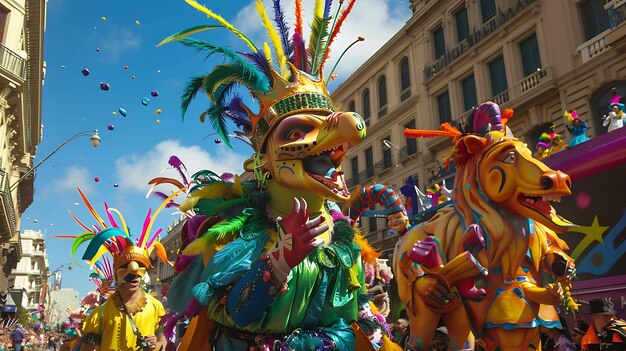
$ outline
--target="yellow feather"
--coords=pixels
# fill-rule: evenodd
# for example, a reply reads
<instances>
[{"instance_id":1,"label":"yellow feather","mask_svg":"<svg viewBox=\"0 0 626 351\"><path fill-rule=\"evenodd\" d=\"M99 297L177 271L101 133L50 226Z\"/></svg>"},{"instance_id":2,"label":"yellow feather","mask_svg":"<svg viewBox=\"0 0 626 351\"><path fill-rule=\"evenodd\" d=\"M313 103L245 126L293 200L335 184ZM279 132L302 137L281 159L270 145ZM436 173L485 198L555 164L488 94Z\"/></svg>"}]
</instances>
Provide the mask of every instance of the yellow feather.
<instances>
[{"instance_id":1,"label":"yellow feather","mask_svg":"<svg viewBox=\"0 0 626 351\"><path fill-rule=\"evenodd\" d=\"M284 75L287 70L286 62L287 60L285 56L283 47L282 46L281 40L276 30L273 26L267 14L264 6L261 0L256 0L256 9L262 21L263 25L266 29L269 37L274 47L276 52L277 58L280 68L281 75Z\"/></svg>"},{"instance_id":2,"label":"yellow feather","mask_svg":"<svg viewBox=\"0 0 626 351\"><path fill-rule=\"evenodd\" d=\"M317 17L322 18L323 14L323 0L316 0L314 15Z\"/></svg>"},{"instance_id":3,"label":"yellow feather","mask_svg":"<svg viewBox=\"0 0 626 351\"><path fill-rule=\"evenodd\" d=\"M187 3L196 9L206 14L209 18L213 18L221 24L226 28L232 32L245 42L252 50L255 54L258 51L256 47L250 40L231 24L222 17L220 15L216 14L204 6L199 4L194 0L185 0Z\"/></svg>"},{"instance_id":4,"label":"yellow feather","mask_svg":"<svg viewBox=\"0 0 626 351\"><path fill-rule=\"evenodd\" d=\"M233 192L230 185L222 182L210 184L199 190L193 192L189 198L182 203L179 207L180 210L184 212L189 210L196 206L196 205L200 199L211 199L220 197L224 197L230 200L233 196Z\"/></svg>"},{"instance_id":5,"label":"yellow feather","mask_svg":"<svg viewBox=\"0 0 626 351\"><path fill-rule=\"evenodd\" d=\"M243 196L243 190L241 182L239 175L235 175L234 179L234 183L232 187L232 190L233 194L239 196L239 197Z\"/></svg>"},{"instance_id":6,"label":"yellow feather","mask_svg":"<svg viewBox=\"0 0 626 351\"><path fill-rule=\"evenodd\" d=\"M263 45L264 55L270 66L270 67L273 65L271 51L268 43L266 42L265 41Z\"/></svg>"}]
</instances>

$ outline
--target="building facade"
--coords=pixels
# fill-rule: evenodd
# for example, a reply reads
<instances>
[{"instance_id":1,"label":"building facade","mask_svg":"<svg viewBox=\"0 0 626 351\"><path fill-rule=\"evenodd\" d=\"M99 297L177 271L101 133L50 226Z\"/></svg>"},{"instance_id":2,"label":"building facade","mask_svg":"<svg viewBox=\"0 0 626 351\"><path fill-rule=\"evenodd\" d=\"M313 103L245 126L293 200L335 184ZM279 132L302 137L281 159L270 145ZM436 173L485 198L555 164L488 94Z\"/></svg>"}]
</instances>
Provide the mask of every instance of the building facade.
<instances>
[{"instance_id":1,"label":"building facade","mask_svg":"<svg viewBox=\"0 0 626 351\"><path fill-rule=\"evenodd\" d=\"M435 129L443 122L451 122L460 129L464 128L472 108L489 99L516 112L508 124L515 136L526 141L533 150L541 133L548 131L551 125L568 140L563 110L574 110L590 125L586 135L590 137L606 132L600 116L607 113L612 87L626 96L626 2L619 0L450 0L441 1L411 0L409 6L413 15L399 32L332 93L333 99L342 110L357 111L368 123L368 134L364 143L352 149L342 166L351 192L360 184L380 183L392 186L397 192L411 174L422 189L447 176L440 163L451 148L451 141L445 138L407 140L403 135L404 128ZM383 247L387 254L392 253L395 240L386 236L386 220L381 218L364 218L360 223L370 241Z\"/></svg>"},{"instance_id":2,"label":"building facade","mask_svg":"<svg viewBox=\"0 0 626 351\"><path fill-rule=\"evenodd\" d=\"M55 327L57 330L61 327L65 323L69 316L67 309L69 306L72 310L76 310L80 308L80 298L77 290L70 288L63 288L61 289L49 291L49 302L46 311L48 320L50 325Z\"/></svg>"},{"instance_id":3,"label":"building facade","mask_svg":"<svg viewBox=\"0 0 626 351\"><path fill-rule=\"evenodd\" d=\"M32 161L41 138L41 101L45 64L43 60L43 35L45 27L46 0L20 0L12 1L0 0L0 179L0 264L3 268L0 274L0 292L8 289L7 278L22 256L19 236L20 216L32 202L34 193L34 177L21 178L32 166Z\"/></svg>"},{"instance_id":4,"label":"building facade","mask_svg":"<svg viewBox=\"0 0 626 351\"><path fill-rule=\"evenodd\" d=\"M172 265L165 264L159 259L153 260L156 263L153 268L148 271L151 283L151 290L156 297L161 298L166 295L167 290L175 277L176 273ZM181 245L181 233L185 221L181 219L168 227L167 235L159 240L166 250L169 261L173 263L176 259L178 251Z\"/></svg>"},{"instance_id":5,"label":"building facade","mask_svg":"<svg viewBox=\"0 0 626 351\"><path fill-rule=\"evenodd\" d=\"M12 288L12 291L23 291L24 297L21 302L22 307L31 310L36 310L44 302L49 266L48 257L46 250L44 236L40 231L26 230L20 234L20 242L22 250L22 257L9 276L8 283Z\"/></svg>"}]
</instances>

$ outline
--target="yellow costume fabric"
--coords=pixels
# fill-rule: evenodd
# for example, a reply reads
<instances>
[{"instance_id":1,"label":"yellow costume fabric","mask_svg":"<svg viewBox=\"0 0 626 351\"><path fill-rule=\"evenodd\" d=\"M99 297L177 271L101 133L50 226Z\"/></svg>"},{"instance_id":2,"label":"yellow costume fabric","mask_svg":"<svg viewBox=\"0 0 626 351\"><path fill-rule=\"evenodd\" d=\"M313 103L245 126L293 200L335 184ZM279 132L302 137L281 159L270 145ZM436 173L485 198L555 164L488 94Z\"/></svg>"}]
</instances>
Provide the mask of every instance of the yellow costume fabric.
<instances>
[{"instance_id":1,"label":"yellow costume fabric","mask_svg":"<svg viewBox=\"0 0 626 351\"><path fill-rule=\"evenodd\" d=\"M116 300L120 298L114 295L100 307L94 310L85 322L83 331L84 335L94 333L98 335L100 340L100 345L96 345L96 350L108 351L113 350L135 350L136 346L136 338L129 320L125 312L121 311ZM143 293L147 300L146 306L140 311L133 315L133 320L137 328L143 336L155 335L158 328L160 319L166 313L162 303L147 293Z\"/></svg>"}]
</instances>

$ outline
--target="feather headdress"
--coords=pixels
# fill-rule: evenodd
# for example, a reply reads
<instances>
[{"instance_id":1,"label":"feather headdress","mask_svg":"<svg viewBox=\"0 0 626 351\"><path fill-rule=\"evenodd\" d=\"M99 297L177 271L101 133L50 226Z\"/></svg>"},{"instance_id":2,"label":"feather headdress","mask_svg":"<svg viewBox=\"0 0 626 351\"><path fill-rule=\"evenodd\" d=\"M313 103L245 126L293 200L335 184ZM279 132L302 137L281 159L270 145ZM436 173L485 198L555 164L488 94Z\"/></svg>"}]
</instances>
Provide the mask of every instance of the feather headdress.
<instances>
[{"instance_id":1,"label":"feather headdress","mask_svg":"<svg viewBox=\"0 0 626 351\"><path fill-rule=\"evenodd\" d=\"M329 113L336 112L323 77L323 68L330 51L330 47L356 0L347 1L347 6L341 0L333 16L331 9L333 0L317 0L307 46L303 35L302 0L296 0L294 33L290 32L280 0L272 0L273 16L269 15L261 0L256 0L256 10L267 33L271 47L267 42L257 46L242 32L220 16L193 0L185 0L189 4L206 15L217 24L196 26L176 33L163 40L159 45L174 41L193 47L209 55L217 54L224 57L225 63L216 66L207 74L192 77L185 88L181 100L183 115L199 91L208 95L210 105L201 116L201 121L208 119L227 146L231 147L230 138L227 122L231 120L240 130L234 134L248 139L255 151L262 151L266 136L275 124L287 115L302 111ZM252 52L240 52L187 37L192 34L216 28L225 28L242 40ZM235 93L233 87L241 86L248 90L259 105L257 113L243 103L241 97Z\"/></svg>"},{"instance_id":2,"label":"feather headdress","mask_svg":"<svg viewBox=\"0 0 626 351\"><path fill-rule=\"evenodd\" d=\"M150 255L153 251L165 263L169 263L166 252L162 244L156 239L162 230L158 229L151 235L151 229L158 214L171 200L185 189L180 189L174 192L164 200L154 213L149 210L144 221L141 233L136 241L132 239L124 218L121 212L104 204L108 223L99 215L82 191L77 189L85 205L97 223L90 227L86 225L70 212L73 219L86 231L76 236L72 248L72 256L74 256L79 246L86 242L90 242L83 255L82 259L88 262L93 267L98 267L102 273L106 273L104 265L97 264L99 258L108 252L113 256L113 271L131 261L137 261L143 263L147 268L151 268ZM119 221L115 220L113 214L117 215Z\"/></svg>"}]
</instances>

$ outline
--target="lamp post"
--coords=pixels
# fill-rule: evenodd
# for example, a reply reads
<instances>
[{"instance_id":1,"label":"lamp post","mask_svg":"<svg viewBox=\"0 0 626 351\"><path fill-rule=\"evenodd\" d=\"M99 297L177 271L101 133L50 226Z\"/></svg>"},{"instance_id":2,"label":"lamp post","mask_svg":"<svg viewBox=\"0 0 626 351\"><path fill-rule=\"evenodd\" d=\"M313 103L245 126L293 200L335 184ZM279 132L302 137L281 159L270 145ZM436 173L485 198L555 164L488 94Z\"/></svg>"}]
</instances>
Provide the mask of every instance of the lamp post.
<instances>
[{"instance_id":1,"label":"lamp post","mask_svg":"<svg viewBox=\"0 0 626 351\"><path fill-rule=\"evenodd\" d=\"M99 147L101 140L98 134L98 129L92 131L90 130L80 132L72 136L65 141L61 144L49 154L31 168L24 174L14 183L10 187L10 191L13 191L17 186L21 182L25 179L31 174L40 166L53 155L63 147L70 142L80 137L85 136L90 136L91 145L94 147Z\"/></svg>"}]
</instances>

